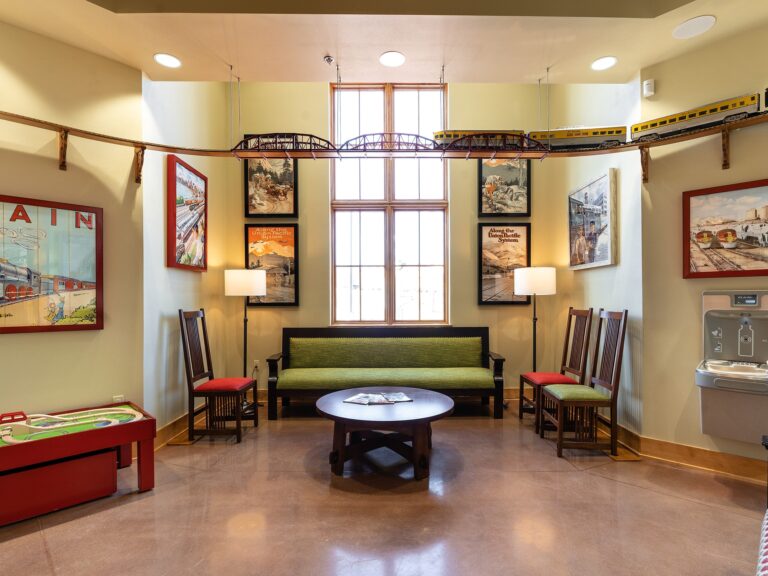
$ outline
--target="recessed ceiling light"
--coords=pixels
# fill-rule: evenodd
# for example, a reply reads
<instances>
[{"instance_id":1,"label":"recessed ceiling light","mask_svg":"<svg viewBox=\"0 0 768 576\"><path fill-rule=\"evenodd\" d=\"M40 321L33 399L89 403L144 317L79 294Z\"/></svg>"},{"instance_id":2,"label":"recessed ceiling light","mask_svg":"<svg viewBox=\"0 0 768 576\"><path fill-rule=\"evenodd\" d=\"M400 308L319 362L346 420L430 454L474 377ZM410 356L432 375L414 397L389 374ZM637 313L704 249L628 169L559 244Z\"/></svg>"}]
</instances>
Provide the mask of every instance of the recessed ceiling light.
<instances>
[{"instance_id":1,"label":"recessed ceiling light","mask_svg":"<svg viewBox=\"0 0 768 576\"><path fill-rule=\"evenodd\" d=\"M166 67L171 68L179 68L181 65L181 61L176 57L172 55L165 53L155 53L154 56L154 60L159 64Z\"/></svg>"},{"instance_id":2,"label":"recessed ceiling light","mask_svg":"<svg viewBox=\"0 0 768 576\"><path fill-rule=\"evenodd\" d=\"M591 69L598 71L606 70L613 67L618 61L616 57L612 56L606 56L596 59L591 65Z\"/></svg>"},{"instance_id":3,"label":"recessed ceiling light","mask_svg":"<svg viewBox=\"0 0 768 576\"><path fill-rule=\"evenodd\" d=\"M687 20L680 24L674 29L672 34L674 38L683 40L695 37L704 33L711 29L716 24L716 17L712 15L702 15Z\"/></svg>"},{"instance_id":4,"label":"recessed ceiling light","mask_svg":"<svg viewBox=\"0 0 768 576\"><path fill-rule=\"evenodd\" d=\"M382 65L389 67L398 67L404 64L405 60L405 56L401 53L396 51L389 51L380 55L379 60Z\"/></svg>"}]
</instances>

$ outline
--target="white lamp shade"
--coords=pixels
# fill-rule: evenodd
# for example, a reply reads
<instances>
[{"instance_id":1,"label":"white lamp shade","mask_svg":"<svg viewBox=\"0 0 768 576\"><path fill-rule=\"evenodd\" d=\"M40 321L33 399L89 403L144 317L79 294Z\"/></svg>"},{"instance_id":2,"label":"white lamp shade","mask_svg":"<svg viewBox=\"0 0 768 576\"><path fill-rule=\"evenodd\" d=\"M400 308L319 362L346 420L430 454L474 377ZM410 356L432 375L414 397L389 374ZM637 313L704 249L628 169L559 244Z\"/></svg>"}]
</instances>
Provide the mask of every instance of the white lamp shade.
<instances>
[{"instance_id":1,"label":"white lamp shade","mask_svg":"<svg viewBox=\"0 0 768 576\"><path fill-rule=\"evenodd\" d=\"M266 270L257 270L237 269L235 270L225 270L225 296L262 296L266 295Z\"/></svg>"},{"instance_id":2,"label":"white lamp shade","mask_svg":"<svg viewBox=\"0 0 768 576\"><path fill-rule=\"evenodd\" d=\"M514 270L514 291L516 295L551 295L556 293L556 269L553 267L530 267L528 268L519 268Z\"/></svg>"}]
</instances>

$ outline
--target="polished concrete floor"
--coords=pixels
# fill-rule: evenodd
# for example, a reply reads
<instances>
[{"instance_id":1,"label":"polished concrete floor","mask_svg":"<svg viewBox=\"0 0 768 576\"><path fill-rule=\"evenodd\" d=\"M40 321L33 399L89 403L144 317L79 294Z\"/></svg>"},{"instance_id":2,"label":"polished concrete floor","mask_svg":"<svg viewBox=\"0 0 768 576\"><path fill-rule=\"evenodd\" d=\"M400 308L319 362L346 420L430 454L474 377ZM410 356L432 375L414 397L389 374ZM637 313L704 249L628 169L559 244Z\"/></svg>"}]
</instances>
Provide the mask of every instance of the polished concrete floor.
<instances>
[{"instance_id":1,"label":"polished concrete floor","mask_svg":"<svg viewBox=\"0 0 768 576\"><path fill-rule=\"evenodd\" d=\"M135 468L120 471L117 495L0 529L0 571L10 574L51 575L334 575L338 576L559 575L754 575L761 518L765 507L765 488L719 475L652 462L615 462L600 453L566 451L564 459L556 458L553 444L534 435L529 418L522 425L511 413L502 421L468 412L435 423L431 478L417 483L411 479L412 470L384 450L373 452L368 463L348 464L343 478L331 477L328 460L333 424L317 417L297 417L270 422L264 418L258 430L249 429L241 444L222 438L201 440L190 446L167 446L156 453L156 489L137 495Z\"/></svg>"}]
</instances>

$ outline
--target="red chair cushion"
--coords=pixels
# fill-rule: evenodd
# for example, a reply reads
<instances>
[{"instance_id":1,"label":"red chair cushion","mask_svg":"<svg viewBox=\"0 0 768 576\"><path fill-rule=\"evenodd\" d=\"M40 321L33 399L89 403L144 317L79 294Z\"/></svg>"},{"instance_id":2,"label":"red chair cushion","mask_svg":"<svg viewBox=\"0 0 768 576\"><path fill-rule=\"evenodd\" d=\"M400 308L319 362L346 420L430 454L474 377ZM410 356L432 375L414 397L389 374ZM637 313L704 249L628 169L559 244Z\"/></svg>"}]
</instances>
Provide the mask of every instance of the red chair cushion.
<instances>
[{"instance_id":1,"label":"red chair cushion","mask_svg":"<svg viewBox=\"0 0 768 576\"><path fill-rule=\"evenodd\" d=\"M218 391L225 392L236 392L248 388L253 382L253 380L248 378L215 378L217 379L210 380L195 388L196 391L214 392Z\"/></svg>"},{"instance_id":2,"label":"red chair cushion","mask_svg":"<svg viewBox=\"0 0 768 576\"><path fill-rule=\"evenodd\" d=\"M559 373L545 372L531 372L522 374L522 378L533 385L542 386L553 384L579 384L577 381L569 377Z\"/></svg>"}]
</instances>

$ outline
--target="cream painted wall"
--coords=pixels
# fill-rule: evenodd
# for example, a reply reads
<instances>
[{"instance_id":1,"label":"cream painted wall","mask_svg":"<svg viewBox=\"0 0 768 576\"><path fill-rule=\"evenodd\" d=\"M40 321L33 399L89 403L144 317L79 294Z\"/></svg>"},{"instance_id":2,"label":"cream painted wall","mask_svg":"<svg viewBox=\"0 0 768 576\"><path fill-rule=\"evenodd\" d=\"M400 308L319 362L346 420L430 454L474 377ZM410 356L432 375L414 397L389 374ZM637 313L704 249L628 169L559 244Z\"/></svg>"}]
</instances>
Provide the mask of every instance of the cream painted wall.
<instances>
[{"instance_id":1,"label":"cream painted wall","mask_svg":"<svg viewBox=\"0 0 768 576\"><path fill-rule=\"evenodd\" d=\"M142 402L141 306L142 252L142 203L140 187L133 182L133 150L70 137L67 172L58 170L58 140L53 132L3 122L0 138L0 194L52 200L96 206L104 208L104 278L105 330L61 333L0 334L0 365L4 366L0 380L0 411L48 411L110 402L114 394L123 394L129 399ZM141 139L141 73L110 60L4 24L0 24L0 109L118 136Z\"/></svg>"},{"instance_id":2,"label":"cream painted wall","mask_svg":"<svg viewBox=\"0 0 768 576\"><path fill-rule=\"evenodd\" d=\"M226 267L242 268L245 264L244 223L298 223L299 255L299 306L249 308L249 323L248 359L250 367L257 358L261 364L259 388L266 388L267 370L265 358L281 350L281 335L283 326L328 326L330 322L330 213L329 194L330 160L299 160L299 219L253 218L246 221L244 214L243 184L244 176L242 164L238 163L229 167L230 192L237 196L237 207L228 212ZM242 117L240 123L243 133L300 132L329 138L330 122L329 116L330 90L327 83L243 83L240 89ZM235 371L242 370L242 299L229 297L227 304L228 330L236 338L229 349L228 368ZM236 128L237 140L242 137Z\"/></svg>"},{"instance_id":3,"label":"cream painted wall","mask_svg":"<svg viewBox=\"0 0 768 576\"><path fill-rule=\"evenodd\" d=\"M143 340L145 408L157 417L160 426L187 413L187 387L181 348L178 310L205 308L213 363L216 376L239 376L239 371L227 366L227 350L236 343L236 334L225 324L227 304L223 295L223 271L227 256L227 234L233 214L238 214L240 194L230 181L230 169L238 163L235 159L186 156L180 158L208 177L208 269L205 273L165 267L166 239L166 154L148 151L145 158L143 185L144 207L144 336ZM143 139L147 141L201 148L227 148L228 105L226 84L207 82L153 82L144 76L142 88L143 104Z\"/></svg>"},{"instance_id":4,"label":"cream painted wall","mask_svg":"<svg viewBox=\"0 0 768 576\"><path fill-rule=\"evenodd\" d=\"M682 192L689 190L766 178L765 155L768 127L761 125L733 133L731 137L731 169L721 170L721 144L718 136L651 150L650 181L643 187L644 299L644 385L643 435L658 439L757 458L764 458L764 450L756 444L749 444L712 437L700 433L699 394L694 382L694 370L701 358L701 293L708 289L765 289L768 285L767 278L683 279L681 246ZM726 97L763 90L768 84L768 71L760 58L768 28L763 27L643 70L642 79L656 79L656 96L642 102L642 118L646 119L671 113Z\"/></svg>"},{"instance_id":5,"label":"cream painted wall","mask_svg":"<svg viewBox=\"0 0 768 576\"><path fill-rule=\"evenodd\" d=\"M620 423L638 431L640 423L642 292L639 288L641 275L639 166L637 152L602 156L534 161L532 165L532 218L477 218L477 161L451 160L451 315L453 323L459 325L479 324L491 326L492 348L507 357L505 380L508 387L515 387L520 373L531 369L531 308L520 306L477 306L477 258L476 231L478 222L532 222L532 266L557 266L558 295L538 298L538 370L557 370L560 363L568 306L630 310L631 320L626 349L620 401ZM600 125L625 124L636 114L637 85L635 81L626 85L586 85L552 86L548 89L529 85L453 84L449 86L449 126L453 128L480 129L538 129L547 127L547 94L550 99L549 126ZM575 272L569 270L567 194L605 173L611 167L618 168L618 265Z\"/></svg>"}]
</instances>

